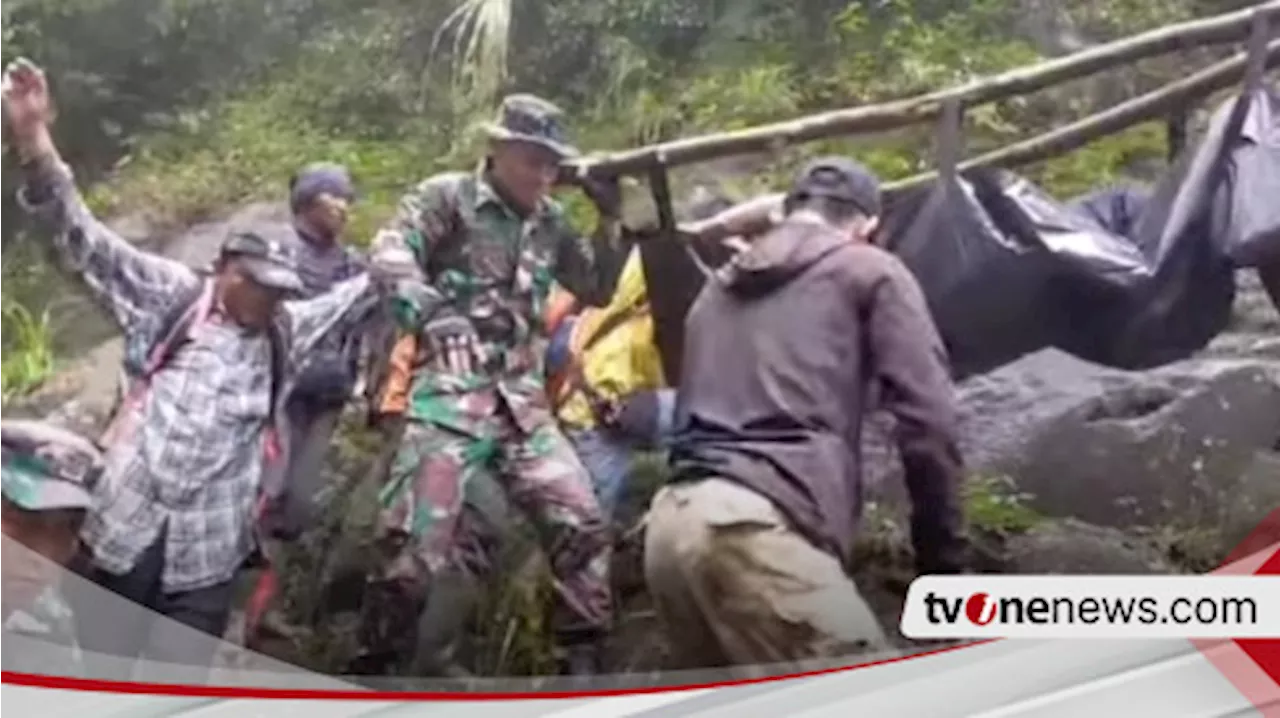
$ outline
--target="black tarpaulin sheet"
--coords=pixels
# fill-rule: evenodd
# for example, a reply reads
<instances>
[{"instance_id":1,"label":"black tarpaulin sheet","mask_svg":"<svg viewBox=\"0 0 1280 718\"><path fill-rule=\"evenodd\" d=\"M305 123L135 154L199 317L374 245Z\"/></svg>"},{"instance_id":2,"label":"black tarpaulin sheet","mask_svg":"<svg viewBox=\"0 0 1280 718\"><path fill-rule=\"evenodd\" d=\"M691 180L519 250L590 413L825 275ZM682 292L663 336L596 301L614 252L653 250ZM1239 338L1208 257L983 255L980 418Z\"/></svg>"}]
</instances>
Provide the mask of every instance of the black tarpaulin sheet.
<instances>
[{"instance_id":1,"label":"black tarpaulin sheet","mask_svg":"<svg viewBox=\"0 0 1280 718\"><path fill-rule=\"evenodd\" d=\"M1234 266L1261 261L1280 241L1280 169L1274 154L1280 146L1276 122L1280 106L1275 91L1265 89L1254 98L1242 126L1230 127L1231 100L1216 112L1206 136L1177 160L1154 188L1112 187L1063 203L1014 173L986 170L969 172L895 195L885 206L880 242L898 255L918 278L949 351L957 379L989 371L1042 348L1055 346L1086 360L1116 368L1145 369L1184 359L1201 349L1227 326L1235 295ZM651 285L658 339L670 377L678 377L685 317L705 278L682 245L661 239L642 244L642 255ZM727 255L721 249L707 261L714 266Z\"/></svg>"},{"instance_id":2,"label":"black tarpaulin sheet","mask_svg":"<svg viewBox=\"0 0 1280 718\"><path fill-rule=\"evenodd\" d=\"M1212 227L1214 236L1225 255L1239 267L1256 267L1265 262L1280 260L1280 92L1275 88L1262 88L1247 97L1248 109L1238 134L1227 148L1227 160L1214 198Z\"/></svg>"}]
</instances>

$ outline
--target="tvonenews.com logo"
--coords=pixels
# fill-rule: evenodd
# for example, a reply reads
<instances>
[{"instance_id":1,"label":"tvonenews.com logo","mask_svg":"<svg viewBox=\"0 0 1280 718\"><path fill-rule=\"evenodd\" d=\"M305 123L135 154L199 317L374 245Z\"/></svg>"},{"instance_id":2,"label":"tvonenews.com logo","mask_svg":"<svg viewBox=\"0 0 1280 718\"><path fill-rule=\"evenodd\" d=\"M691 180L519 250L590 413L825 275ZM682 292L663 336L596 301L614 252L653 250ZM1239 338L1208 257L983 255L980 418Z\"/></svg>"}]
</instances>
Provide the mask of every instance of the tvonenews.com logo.
<instances>
[{"instance_id":1,"label":"tvonenews.com logo","mask_svg":"<svg viewBox=\"0 0 1280 718\"><path fill-rule=\"evenodd\" d=\"M1159 600L1149 597L1086 597L1078 599L1063 597L994 597L986 592L976 592L963 599L943 597L931 592L924 596L928 620L932 623L955 623L963 617L976 626L1029 623L1042 625L1062 622L1092 624L1101 622L1178 623L1210 623L1224 621L1235 623L1254 623L1257 619L1257 602L1248 598L1201 599L1175 598L1166 612L1161 612Z\"/></svg>"},{"instance_id":2,"label":"tvonenews.com logo","mask_svg":"<svg viewBox=\"0 0 1280 718\"><path fill-rule=\"evenodd\" d=\"M1159 576L1155 577L1019 576L962 576L953 577L923 577L911 585L901 627L905 635L923 638L1096 636L1101 637L1242 637L1280 634L1280 602L1280 581L1277 576Z\"/></svg>"}]
</instances>

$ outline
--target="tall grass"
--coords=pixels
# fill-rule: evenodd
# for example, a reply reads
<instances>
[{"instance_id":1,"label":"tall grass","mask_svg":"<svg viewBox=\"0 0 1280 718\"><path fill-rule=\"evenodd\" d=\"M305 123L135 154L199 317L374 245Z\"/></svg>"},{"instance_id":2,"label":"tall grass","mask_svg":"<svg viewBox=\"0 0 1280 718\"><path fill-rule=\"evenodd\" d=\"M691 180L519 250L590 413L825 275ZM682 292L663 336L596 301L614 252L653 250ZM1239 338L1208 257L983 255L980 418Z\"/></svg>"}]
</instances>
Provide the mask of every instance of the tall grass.
<instances>
[{"instance_id":1,"label":"tall grass","mask_svg":"<svg viewBox=\"0 0 1280 718\"><path fill-rule=\"evenodd\" d=\"M6 298L0 308L2 312L3 354L0 369L3 400L8 401L37 387L53 373L55 366L55 357L48 313L36 315L21 304Z\"/></svg>"}]
</instances>

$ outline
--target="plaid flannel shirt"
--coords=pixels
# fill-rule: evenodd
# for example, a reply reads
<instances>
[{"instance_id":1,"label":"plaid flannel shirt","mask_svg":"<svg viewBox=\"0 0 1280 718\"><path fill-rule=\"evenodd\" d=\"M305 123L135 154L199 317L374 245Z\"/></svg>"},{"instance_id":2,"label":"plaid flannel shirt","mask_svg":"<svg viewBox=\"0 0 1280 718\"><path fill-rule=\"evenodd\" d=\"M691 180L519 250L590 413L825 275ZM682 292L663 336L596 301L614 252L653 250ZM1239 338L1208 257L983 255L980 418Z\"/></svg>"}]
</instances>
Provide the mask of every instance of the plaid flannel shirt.
<instances>
[{"instance_id":1,"label":"plaid flannel shirt","mask_svg":"<svg viewBox=\"0 0 1280 718\"><path fill-rule=\"evenodd\" d=\"M215 310L210 320L193 328L191 339L155 377L141 407L139 428L131 440L106 448L106 468L82 536L99 566L115 574L127 573L164 527L166 531L163 588L166 592L192 591L230 580L253 548L252 515L264 468L263 443L270 416L271 344L266 333L248 333ZM129 342L152 343L167 307L198 285L200 275L178 262L139 250L93 217L76 189L69 167L45 161L24 168L26 184L18 195L23 206L55 231L54 244L64 264L81 276L94 298L112 314ZM371 314L382 298L369 274L362 274L315 298L282 304L283 335L289 339L287 365L292 371L311 349L332 333L348 331Z\"/></svg>"}]
</instances>

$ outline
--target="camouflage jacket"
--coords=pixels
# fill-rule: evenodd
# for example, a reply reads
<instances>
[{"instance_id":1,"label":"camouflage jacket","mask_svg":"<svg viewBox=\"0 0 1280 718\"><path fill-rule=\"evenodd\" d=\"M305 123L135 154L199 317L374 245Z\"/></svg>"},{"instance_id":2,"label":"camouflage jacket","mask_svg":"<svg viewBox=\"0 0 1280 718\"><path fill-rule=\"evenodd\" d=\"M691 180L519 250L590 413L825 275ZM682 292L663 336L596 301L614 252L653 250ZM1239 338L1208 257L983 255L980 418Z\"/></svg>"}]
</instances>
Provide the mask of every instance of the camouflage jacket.
<instances>
[{"instance_id":1,"label":"camouflage jacket","mask_svg":"<svg viewBox=\"0 0 1280 718\"><path fill-rule=\"evenodd\" d=\"M10 642L10 648L4 652L4 670L55 676L82 676L80 650L76 639L74 618L70 608L59 591L51 587L42 592L30 607L12 612L4 621L3 630L6 636L20 640Z\"/></svg>"},{"instance_id":2,"label":"camouflage jacket","mask_svg":"<svg viewBox=\"0 0 1280 718\"><path fill-rule=\"evenodd\" d=\"M543 351L546 339L540 318L553 282L558 282L588 305L606 305L627 254L617 238L592 241L572 230L559 204L547 199L531 216L522 219L494 190L482 170L475 173L445 173L427 179L402 198L396 217L379 232L374 244L374 254L391 251L413 255L417 277L402 284L395 296L397 318L403 329L417 334L430 319L451 312L469 319L480 338L487 364L470 375L441 374L421 368L414 371L407 417L439 424L478 437L487 435L486 425L501 398L525 431L552 420L544 386Z\"/></svg>"}]
</instances>

